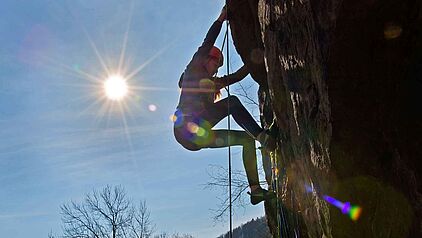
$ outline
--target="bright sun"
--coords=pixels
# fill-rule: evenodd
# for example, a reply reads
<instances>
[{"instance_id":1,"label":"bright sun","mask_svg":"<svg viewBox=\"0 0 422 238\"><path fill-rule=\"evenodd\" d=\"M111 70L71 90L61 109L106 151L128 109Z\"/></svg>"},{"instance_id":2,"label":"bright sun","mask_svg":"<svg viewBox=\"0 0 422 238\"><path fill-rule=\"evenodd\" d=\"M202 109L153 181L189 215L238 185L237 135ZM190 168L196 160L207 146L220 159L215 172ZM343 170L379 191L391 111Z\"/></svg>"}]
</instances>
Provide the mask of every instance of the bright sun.
<instances>
[{"instance_id":1,"label":"bright sun","mask_svg":"<svg viewBox=\"0 0 422 238\"><path fill-rule=\"evenodd\" d=\"M108 98L112 100L117 100L115 101L121 100L127 95L128 91L128 86L126 81L122 76L118 75L112 75L107 78L104 83L104 87L105 93Z\"/></svg>"}]
</instances>

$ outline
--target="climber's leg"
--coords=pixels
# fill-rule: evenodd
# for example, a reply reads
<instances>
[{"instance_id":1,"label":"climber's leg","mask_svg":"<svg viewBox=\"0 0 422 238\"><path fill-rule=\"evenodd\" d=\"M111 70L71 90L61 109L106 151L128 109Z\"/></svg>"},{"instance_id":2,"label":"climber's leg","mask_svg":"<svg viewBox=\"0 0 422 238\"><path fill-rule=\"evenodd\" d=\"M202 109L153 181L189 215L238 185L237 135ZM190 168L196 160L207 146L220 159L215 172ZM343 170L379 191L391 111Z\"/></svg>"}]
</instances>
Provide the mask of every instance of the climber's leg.
<instances>
[{"instance_id":1,"label":"climber's leg","mask_svg":"<svg viewBox=\"0 0 422 238\"><path fill-rule=\"evenodd\" d=\"M201 113L201 117L209 122L213 126L229 115L229 111L233 118L237 124L243 128L243 129L249 133L252 138L256 139L263 130L257 123L240 101L236 96L230 96L223 99L211 105L208 105L205 113Z\"/></svg>"},{"instance_id":2,"label":"climber's leg","mask_svg":"<svg viewBox=\"0 0 422 238\"><path fill-rule=\"evenodd\" d=\"M248 135L245 131L227 130L213 130L213 141L206 147L211 148L219 148L238 145L242 145L242 155L243 163L246 173L249 185L252 188L250 189L259 187L259 181L257 165L256 152L255 142L253 138Z\"/></svg>"},{"instance_id":3,"label":"climber's leg","mask_svg":"<svg viewBox=\"0 0 422 238\"><path fill-rule=\"evenodd\" d=\"M272 189L272 166L270 154L267 150L263 150L261 151L262 157L262 161L265 177L268 187L268 189Z\"/></svg>"},{"instance_id":4,"label":"climber's leg","mask_svg":"<svg viewBox=\"0 0 422 238\"><path fill-rule=\"evenodd\" d=\"M243 145L242 157L250 189L251 202L254 206L264 200L275 198L275 194L264 189L260 186L257 166L256 151L255 144L255 140L251 137L244 131L222 130L213 130L214 140L207 146L210 148L218 148L237 145ZM230 133L228 137L228 132Z\"/></svg>"},{"instance_id":5,"label":"climber's leg","mask_svg":"<svg viewBox=\"0 0 422 238\"><path fill-rule=\"evenodd\" d=\"M208 109L199 115L205 120L209 122L212 127L224 118L228 116L229 112L237 123L240 126L247 132L248 132L251 137L260 142L262 146L271 151L275 149L276 145L276 142L273 137L269 135L268 131L261 128L254 119L249 113L236 96L230 96L206 107ZM229 106L230 110L227 110Z\"/></svg>"}]
</instances>

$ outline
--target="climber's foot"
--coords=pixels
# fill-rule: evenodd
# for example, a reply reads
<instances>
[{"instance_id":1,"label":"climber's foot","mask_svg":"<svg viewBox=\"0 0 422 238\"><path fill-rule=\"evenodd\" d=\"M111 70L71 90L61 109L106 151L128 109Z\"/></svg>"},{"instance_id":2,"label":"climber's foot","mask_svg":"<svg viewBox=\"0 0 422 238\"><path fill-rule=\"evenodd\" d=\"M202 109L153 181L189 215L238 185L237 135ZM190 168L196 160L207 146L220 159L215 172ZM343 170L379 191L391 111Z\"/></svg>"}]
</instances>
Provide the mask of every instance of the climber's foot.
<instances>
[{"instance_id":1,"label":"climber's foot","mask_svg":"<svg viewBox=\"0 0 422 238\"><path fill-rule=\"evenodd\" d=\"M257 140L259 141L263 148L269 151L273 151L275 150L277 146L276 141L273 136L271 136L268 130L264 130L257 136Z\"/></svg>"},{"instance_id":2,"label":"climber's foot","mask_svg":"<svg viewBox=\"0 0 422 238\"><path fill-rule=\"evenodd\" d=\"M250 195L251 203L253 205L255 205L265 200L269 200L275 198L276 196L274 192L272 190L271 192L259 187L252 191L247 193Z\"/></svg>"}]
</instances>

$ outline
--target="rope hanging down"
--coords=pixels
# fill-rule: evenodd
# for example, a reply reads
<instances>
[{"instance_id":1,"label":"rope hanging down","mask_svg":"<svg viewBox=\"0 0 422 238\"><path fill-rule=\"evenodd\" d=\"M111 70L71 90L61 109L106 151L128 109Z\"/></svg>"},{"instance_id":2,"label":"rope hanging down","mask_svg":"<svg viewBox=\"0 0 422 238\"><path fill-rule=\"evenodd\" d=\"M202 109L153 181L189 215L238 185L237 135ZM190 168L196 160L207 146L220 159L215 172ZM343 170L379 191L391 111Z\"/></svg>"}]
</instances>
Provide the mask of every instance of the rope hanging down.
<instances>
[{"instance_id":1,"label":"rope hanging down","mask_svg":"<svg viewBox=\"0 0 422 238\"><path fill-rule=\"evenodd\" d=\"M231 99L227 100L228 128L227 132L228 150L228 169L229 191L229 228L230 226L229 233L229 238L232 238L233 231L232 214L232 165L231 156L230 133L231 128L230 117L230 100ZM227 0L226 3L226 30L221 49L223 53L225 45L226 47L226 55L227 53L226 62L226 72L228 76L230 74L230 70L229 39L228 32L229 34L229 24L228 17ZM230 87L228 84L226 88L225 88L227 92L228 98L230 98Z\"/></svg>"},{"instance_id":2,"label":"rope hanging down","mask_svg":"<svg viewBox=\"0 0 422 238\"><path fill-rule=\"evenodd\" d=\"M229 144L228 151L229 179L229 203L230 209L229 207L230 215L230 236L228 237L232 238L233 229L232 224L232 177L231 156L230 135L231 126L230 121L230 100L231 99L227 100L228 106L228 133L227 137ZM229 39L228 35L229 27L229 23L230 22L226 21L226 34L227 48L226 46L227 58L226 64L227 68L227 75L231 74L230 73L230 69L229 50ZM227 88L227 92L229 99L230 97L230 87L228 84ZM226 15L227 13L227 8L226 10Z\"/></svg>"}]
</instances>

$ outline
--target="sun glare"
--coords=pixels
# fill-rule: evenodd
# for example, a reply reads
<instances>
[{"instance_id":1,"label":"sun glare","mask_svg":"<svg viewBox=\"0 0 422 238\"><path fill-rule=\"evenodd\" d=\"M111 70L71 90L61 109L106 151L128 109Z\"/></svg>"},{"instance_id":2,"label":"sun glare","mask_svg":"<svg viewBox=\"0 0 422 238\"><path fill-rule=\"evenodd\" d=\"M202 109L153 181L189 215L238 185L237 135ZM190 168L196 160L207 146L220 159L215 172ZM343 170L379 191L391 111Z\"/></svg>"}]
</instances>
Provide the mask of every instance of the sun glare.
<instances>
[{"instance_id":1,"label":"sun glare","mask_svg":"<svg viewBox=\"0 0 422 238\"><path fill-rule=\"evenodd\" d=\"M121 100L127 95L128 91L128 86L126 81L122 76L118 75L112 75L106 79L104 83L104 87L105 93L107 97L108 98L112 100L117 100L115 101Z\"/></svg>"}]
</instances>

